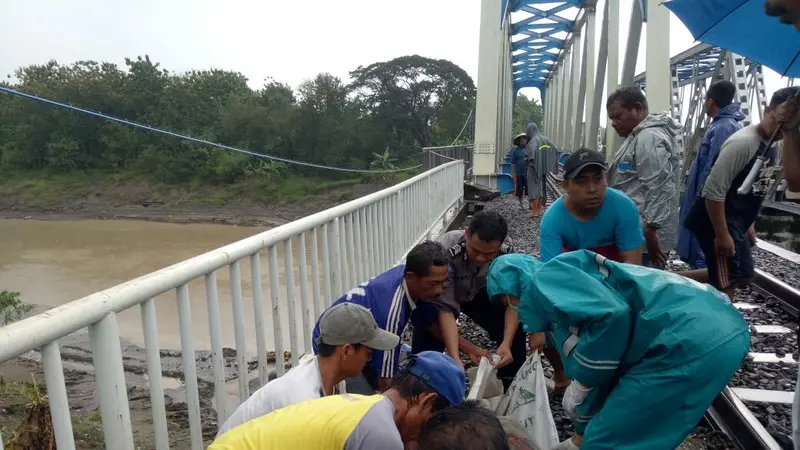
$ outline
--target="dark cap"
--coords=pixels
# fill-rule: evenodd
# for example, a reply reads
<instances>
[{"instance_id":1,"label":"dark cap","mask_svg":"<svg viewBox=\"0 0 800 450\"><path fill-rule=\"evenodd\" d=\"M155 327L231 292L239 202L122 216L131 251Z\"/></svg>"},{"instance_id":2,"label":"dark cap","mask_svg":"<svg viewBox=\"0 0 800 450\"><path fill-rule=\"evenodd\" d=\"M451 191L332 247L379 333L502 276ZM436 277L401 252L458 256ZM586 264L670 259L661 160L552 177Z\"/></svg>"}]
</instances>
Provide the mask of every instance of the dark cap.
<instances>
[{"instance_id":1,"label":"dark cap","mask_svg":"<svg viewBox=\"0 0 800 450\"><path fill-rule=\"evenodd\" d=\"M586 149L580 149L571 153L564 165L564 179L572 179L579 175L582 170L590 166L597 166L604 170L606 170L605 160L598 152Z\"/></svg>"}]
</instances>

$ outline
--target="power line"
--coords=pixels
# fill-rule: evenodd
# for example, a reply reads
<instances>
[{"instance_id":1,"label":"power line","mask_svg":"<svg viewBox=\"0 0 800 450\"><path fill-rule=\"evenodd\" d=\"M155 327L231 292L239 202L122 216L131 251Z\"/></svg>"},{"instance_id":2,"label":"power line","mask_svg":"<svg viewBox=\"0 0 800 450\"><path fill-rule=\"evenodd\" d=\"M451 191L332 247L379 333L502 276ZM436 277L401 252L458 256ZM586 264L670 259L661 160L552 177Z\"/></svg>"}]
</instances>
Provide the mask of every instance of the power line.
<instances>
[{"instance_id":1,"label":"power line","mask_svg":"<svg viewBox=\"0 0 800 450\"><path fill-rule=\"evenodd\" d=\"M357 173L370 173L375 174L403 172L416 169L422 167L422 164L406 168L385 170L354 169L329 166L293 160L259 153L241 149L230 146L188 136L156 128L146 125L118 118L101 113L43 98L4 87L0 86L0 92L17 96L81 113L119 123L133 127L171 136L201 144L208 145L260 158L303 166L335 171Z\"/></svg>"}]
</instances>

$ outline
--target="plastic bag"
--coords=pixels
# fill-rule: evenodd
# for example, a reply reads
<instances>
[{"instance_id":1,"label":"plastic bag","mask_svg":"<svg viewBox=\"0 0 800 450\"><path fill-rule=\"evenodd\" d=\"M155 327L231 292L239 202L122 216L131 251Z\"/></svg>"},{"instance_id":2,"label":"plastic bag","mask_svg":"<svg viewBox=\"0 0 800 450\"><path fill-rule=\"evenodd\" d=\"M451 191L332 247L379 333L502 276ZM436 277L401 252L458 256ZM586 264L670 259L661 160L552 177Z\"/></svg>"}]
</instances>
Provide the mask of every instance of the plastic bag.
<instances>
[{"instance_id":1,"label":"plastic bag","mask_svg":"<svg viewBox=\"0 0 800 450\"><path fill-rule=\"evenodd\" d=\"M511 417L523 425L530 435L537 449L548 450L559 443L558 434L550 406L547 392L546 379L543 371L539 351L529 356L516 375L508 391L502 398L495 410L498 415Z\"/></svg>"},{"instance_id":2,"label":"plastic bag","mask_svg":"<svg viewBox=\"0 0 800 450\"><path fill-rule=\"evenodd\" d=\"M466 399L479 400L486 407L494 411L497 407L503 395L504 390L502 383L496 375L496 369L488 359L483 356L478 366L469 369L466 374L470 381L470 390ZM501 359L496 355L492 357L495 364Z\"/></svg>"},{"instance_id":3,"label":"plastic bag","mask_svg":"<svg viewBox=\"0 0 800 450\"><path fill-rule=\"evenodd\" d=\"M481 401L484 406L496 412L510 437L515 437L513 449L549 450L559 443L557 430L550 408L545 375L542 368L540 355L537 351L527 359L518 372L507 393L503 394L503 385L496 375L496 369L487 358L482 358L478 367L469 369L467 373L471 387L467 398ZM495 364L501 359L495 354L493 360ZM518 427L510 426L517 423Z\"/></svg>"}]
</instances>

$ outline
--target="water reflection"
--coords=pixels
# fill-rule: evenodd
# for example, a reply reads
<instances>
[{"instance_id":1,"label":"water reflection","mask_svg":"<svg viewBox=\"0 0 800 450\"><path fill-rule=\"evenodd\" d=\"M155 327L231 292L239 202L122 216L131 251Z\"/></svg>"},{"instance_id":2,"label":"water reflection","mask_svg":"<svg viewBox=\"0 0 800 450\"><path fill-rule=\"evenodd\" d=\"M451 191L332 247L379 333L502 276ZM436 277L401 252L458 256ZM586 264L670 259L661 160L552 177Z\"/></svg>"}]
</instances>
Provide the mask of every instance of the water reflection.
<instances>
[{"instance_id":1,"label":"water reflection","mask_svg":"<svg viewBox=\"0 0 800 450\"><path fill-rule=\"evenodd\" d=\"M759 238L794 252L800 253L800 219L794 215L762 215L757 219L755 227Z\"/></svg>"}]
</instances>

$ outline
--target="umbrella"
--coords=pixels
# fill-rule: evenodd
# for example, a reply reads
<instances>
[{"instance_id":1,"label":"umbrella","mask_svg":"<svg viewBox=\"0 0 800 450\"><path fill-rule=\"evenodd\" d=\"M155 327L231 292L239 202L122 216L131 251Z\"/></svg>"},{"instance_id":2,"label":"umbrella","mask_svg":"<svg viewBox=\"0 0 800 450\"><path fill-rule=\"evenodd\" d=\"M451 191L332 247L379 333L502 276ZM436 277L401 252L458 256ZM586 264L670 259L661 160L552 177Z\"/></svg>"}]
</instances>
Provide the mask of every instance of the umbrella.
<instances>
[{"instance_id":1,"label":"umbrella","mask_svg":"<svg viewBox=\"0 0 800 450\"><path fill-rule=\"evenodd\" d=\"M752 60L772 69L783 76L800 77L800 33L791 26L784 25L776 18L767 16L764 10L764 0L669 0L662 3L678 17L689 30L695 39L710 45L714 45Z\"/></svg>"}]
</instances>

